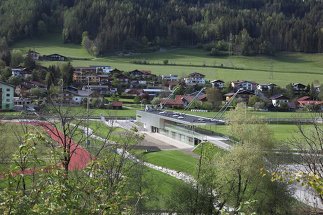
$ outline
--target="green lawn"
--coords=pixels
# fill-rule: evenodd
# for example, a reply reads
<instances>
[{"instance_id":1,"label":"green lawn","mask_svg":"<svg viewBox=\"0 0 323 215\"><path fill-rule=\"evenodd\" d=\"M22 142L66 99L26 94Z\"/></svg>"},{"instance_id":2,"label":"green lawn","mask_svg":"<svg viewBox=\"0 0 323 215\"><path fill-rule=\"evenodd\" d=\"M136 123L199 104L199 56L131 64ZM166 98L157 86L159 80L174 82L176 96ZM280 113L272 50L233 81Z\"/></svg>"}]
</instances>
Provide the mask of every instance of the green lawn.
<instances>
[{"instance_id":1,"label":"green lawn","mask_svg":"<svg viewBox=\"0 0 323 215\"><path fill-rule=\"evenodd\" d=\"M171 169L178 171L187 173L193 175L194 175L196 166L197 164L197 159L196 159L191 156L180 151L158 151L160 152L155 152L145 153L143 157L145 161L146 161L153 164Z\"/></svg>"},{"instance_id":2,"label":"green lawn","mask_svg":"<svg viewBox=\"0 0 323 215\"><path fill-rule=\"evenodd\" d=\"M6 169L10 166L10 160L11 160L14 153L16 153L19 148L21 139L23 138L23 135L28 134L39 132L43 134L44 134L44 132L42 128L34 126L26 125L21 125L14 123L0 123L0 172L2 169L2 171ZM41 141L38 141L36 146L35 144L36 150L36 152L38 155L40 159L47 158L50 152L50 150L49 146L45 145L45 143Z\"/></svg>"},{"instance_id":3,"label":"green lawn","mask_svg":"<svg viewBox=\"0 0 323 215\"><path fill-rule=\"evenodd\" d=\"M261 118L272 118L276 119L285 118L313 118L315 114L316 113L306 112L264 112L248 110L249 112L250 113ZM217 112L201 112L183 111L187 114L199 116L212 118L216 116ZM173 110L176 112L182 112L181 110ZM226 116L228 112L228 111L223 115Z\"/></svg>"},{"instance_id":4,"label":"green lawn","mask_svg":"<svg viewBox=\"0 0 323 215\"><path fill-rule=\"evenodd\" d=\"M269 130L272 132L274 140L276 144L276 146L289 145L289 142L294 138L300 137L300 134L298 133L298 129L296 125L280 124L268 124ZM229 129L229 126L225 125L218 125L214 126L203 126L205 129L213 131L218 134L221 134L225 136L232 137L232 135ZM303 125L304 128L307 129L311 128L311 125Z\"/></svg>"},{"instance_id":5,"label":"green lawn","mask_svg":"<svg viewBox=\"0 0 323 215\"><path fill-rule=\"evenodd\" d=\"M120 110L99 109L89 109L89 116L93 116L97 117L101 116L108 117L135 117L136 115L136 110L138 110L138 108L129 109L125 108L124 108ZM78 116L87 116L87 109L84 107L80 106L78 107L63 107L60 109L64 112L62 113ZM51 112L55 113L56 112L48 108L47 112Z\"/></svg>"},{"instance_id":6,"label":"green lawn","mask_svg":"<svg viewBox=\"0 0 323 215\"><path fill-rule=\"evenodd\" d=\"M291 82L300 82L306 84L314 81L323 79L323 54L281 53L274 57L255 56L249 57L242 56L220 57L210 57L207 52L199 49L174 49L161 52L143 54L139 54L124 57L116 55L110 55L103 57L96 58L89 55L80 45L70 44L64 44L60 35L51 35L40 39L26 40L17 43L12 46L13 49L19 49L25 51L32 49L44 54L56 53L76 58L88 58L88 60L72 60L73 66L108 65L122 70L129 71L135 69L151 70L154 74L176 74L182 77L192 72L196 71L205 74L207 79L222 79L226 81L235 80L250 80L265 83L271 82L279 85L284 86ZM144 60L152 64L161 64L159 65L140 65L132 63L135 60ZM240 69L211 68L214 66L218 67L222 65L225 67L240 68ZM45 65L57 64L57 62L41 62ZM168 59L170 64L166 65L162 63L164 59ZM271 71L273 71L273 79L270 78Z\"/></svg>"},{"instance_id":7,"label":"green lawn","mask_svg":"<svg viewBox=\"0 0 323 215\"><path fill-rule=\"evenodd\" d=\"M22 112L20 111L11 111L9 112L0 112L0 116L18 116L22 114Z\"/></svg>"},{"instance_id":8,"label":"green lawn","mask_svg":"<svg viewBox=\"0 0 323 215\"><path fill-rule=\"evenodd\" d=\"M170 209L167 204L170 200L170 196L175 192L176 192L177 188L183 184L184 182L181 181L173 177L155 170L147 168L145 168L143 179L146 184L146 189L143 191L145 192L144 197L144 203L145 207L152 210L164 209Z\"/></svg>"}]
</instances>

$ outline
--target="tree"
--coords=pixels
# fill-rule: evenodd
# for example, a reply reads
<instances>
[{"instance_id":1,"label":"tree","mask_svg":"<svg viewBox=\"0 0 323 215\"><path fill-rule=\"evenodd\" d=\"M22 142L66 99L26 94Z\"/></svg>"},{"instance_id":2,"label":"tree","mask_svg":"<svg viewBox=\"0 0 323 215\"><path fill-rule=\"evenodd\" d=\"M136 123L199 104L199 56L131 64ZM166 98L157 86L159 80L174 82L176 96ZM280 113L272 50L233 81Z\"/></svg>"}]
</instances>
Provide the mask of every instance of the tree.
<instances>
[{"instance_id":1,"label":"tree","mask_svg":"<svg viewBox=\"0 0 323 215\"><path fill-rule=\"evenodd\" d=\"M43 97L47 94L46 93L45 91L40 89L41 88L31 88L30 90L30 94L37 97L38 98Z\"/></svg>"},{"instance_id":2,"label":"tree","mask_svg":"<svg viewBox=\"0 0 323 215\"><path fill-rule=\"evenodd\" d=\"M41 36L46 34L47 32L47 26L43 20L39 20L37 24L37 30L39 35L41 35Z\"/></svg>"},{"instance_id":3,"label":"tree","mask_svg":"<svg viewBox=\"0 0 323 215\"><path fill-rule=\"evenodd\" d=\"M69 109L61 109L52 105L50 110L52 117L56 117L57 122L53 123L50 121L35 122L33 126L43 127L45 131L49 134L49 138L42 132L35 133L25 130L25 134L18 139L20 146L17 152L13 157L13 169L5 175L5 180L9 182L0 190L0 211L5 214L9 213L18 214L30 213L45 214L92 214L96 213L105 214L132 214L137 208L137 203L141 201L142 194L139 188L135 183L140 184L142 168L138 162L129 158L130 147L138 143L142 138L138 133L125 131L120 137L118 144L111 145L110 136L115 129L104 125L105 135L102 135L100 141L93 140L95 147L91 150L95 159L84 169L74 169L70 165L70 160L78 154L73 150L81 150L81 145L83 145L84 133L80 124L83 124L82 120L71 120L73 117ZM52 150L48 155L46 160L42 160L36 152L37 148L41 145L48 147ZM59 142L61 147L51 140L52 138ZM29 171L34 171L32 175L25 174ZM72 144L77 144L76 148L70 146ZM94 129L94 133L97 129L104 129L99 127ZM45 168L36 170L40 166ZM31 180L31 184L26 182ZM65 169L71 169L71 172ZM58 133L64 133L64 135Z\"/></svg>"},{"instance_id":4,"label":"tree","mask_svg":"<svg viewBox=\"0 0 323 215\"><path fill-rule=\"evenodd\" d=\"M29 52L28 53L24 59L24 66L28 69L32 70L36 68L36 63L32 57Z\"/></svg>"},{"instance_id":5,"label":"tree","mask_svg":"<svg viewBox=\"0 0 323 215\"><path fill-rule=\"evenodd\" d=\"M250 97L248 102L248 106L253 107L254 107L256 103L261 101L261 100L258 96L254 95Z\"/></svg>"},{"instance_id":6,"label":"tree","mask_svg":"<svg viewBox=\"0 0 323 215\"><path fill-rule=\"evenodd\" d=\"M7 40L3 37L2 39L0 36L0 60L4 61L8 67L10 65L11 55L11 54L9 50L9 45L8 47Z\"/></svg>"},{"instance_id":7,"label":"tree","mask_svg":"<svg viewBox=\"0 0 323 215\"><path fill-rule=\"evenodd\" d=\"M1 80L4 81L8 81L9 79L12 75L11 69L8 67L5 68L1 70L0 69Z\"/></svg>"},{"instance_id":8,"label":"tree","mask_svg":"<svg viewBox=\"0 0 323 215\"><path fill-rule=\"evenodd\" d=\"M303 181L304 186L311 187L316 193L320 199L321 203L323 203L323 161L321 155L323 147L323 129L318 120L322 120L323 114L313 114L313 123L310 127L306 127L302 125L298 125L298 133L297 137L293 137L290 141L297 149L303 152L301 155L301 161L299 162L300 168L297 170L296 175L299 173L298 180Z\"/></svg>"},{"instance_id":9,"label":"tree","mask_svg":"<svg viewBox=\"0 0 323 215\"><path fill-rule=\"evenodd\" d=\"M318 100L319 98L322 102L323 100L323 85L321 85L319 89L320 89L320 91L318 95Z\"/></svg>"},{"instance_id":10,"label":"tree","mask_svg":"<svg viewBox=\"0 0 323 215\"><path fill-rule=\"evenodd\" d=\"M136 104L140 104L141 100L140 96L135 96L133 102Z\"/></svg>"},{"instance_id":11,"label":"tree","mask_svg":"<svg viewBox=\"0 0 323 215\"><path fill-rule=\"evenodd\" d=\"M289 98L294 98L295 96L295 95L292 84L291 83L287 85L286 86L286 93Z\"/></svg>"},{"instance_id":12,"label":"tree","mask_svg":"<svg viewBox=\"0 0 323 215\"><path fill-rule=\"evenodd\" d=\"M154 97L151 102L152 105L159 105L161 101L160 97Z\"/></svg>"},{"instance_id":13,"label":"tree","mask_svg":"<svg viewBox=\"0 0 323 215\"><path fill-rule=\"evenodd\" d=\"M261 175L262 169L275 169L275 166L268 164L265 160L265 151L270 151L273 145L272 136L266 125L245 111L245 107L238 103L236 110L231 111L228 117L231 134L239 141L239 144L232 147L232 149L228 152L217 153L216 155L208 150L205 149L200 177L207 186L216 192L217 201L216 205L221 208L225 205L232 206L235 212L243 212L248 214L255 213L284 214L290 210L290 206L291 198L284 183L272 182L270 175Z\"/></svg>"},{"instance_id":14,"label":"tree","mask_svg":"<svg viewBox=\"0 0 323 215\"><path fill-rule=\"evenodd\" d=\"M207 101L212 104L213 109L217 109L221 106L223 98L222 94L220 90L215 88L207 88L206 93L207 97Z\"/></svg>"},{"instance_id":15,"label":"tree","mask_svg":"<svg viewBox=\"0 0 323 215\"><path fill-rule=\"evenodd\" d=\"M311 83L310 87L309 88L309 95L312 100L317 100L318 96L318 92L316 88L315 86L314 88L314 83Z\"/></svg>"},{"instance_id":16,"label":"tree","mask_svg":"<svg viewBox=\"0 0 323 215\"><path fill-rule=\"evenodd\" d=\"M16 67L22 64L24 60L24 59L23 55L21 51L14 50L13 52L12 50L11 57L11 67Z\"/></svg>"},{"instance_id":17,"label":"tree","mask_svg":"<svg viewBox=\"0 0 323 215\"><path fill-rule=\"evenodd\" d=\"M231 82L226 82L224 86L223 93L224 94L229 93L233 91L233 86L232 88Z\"/></svg>"},{"instance_id":18,"label":"tree","mask_svg":"<svg viewBox=\"0 0 323 215\"><path fill-rule=\"evenodd\" d=\"M23 81L21 77L16 77L12 76L8 79L8 83L10 83L12 85L16 86L22 83L22 81Z\"/></svg>"},{"instance_id":19,"label":"tree","mask_svg":"<svg viewBox=\"0 0 323 215\"><path fill-rule=\"evenodd\" d=\"M61 76L64 82L63 81L64 86L70 86L72 84L73 80L73 73L74 69L70 62L69 62L65 64L62 64L60 68Z\"/></svg>"}]
</instances>

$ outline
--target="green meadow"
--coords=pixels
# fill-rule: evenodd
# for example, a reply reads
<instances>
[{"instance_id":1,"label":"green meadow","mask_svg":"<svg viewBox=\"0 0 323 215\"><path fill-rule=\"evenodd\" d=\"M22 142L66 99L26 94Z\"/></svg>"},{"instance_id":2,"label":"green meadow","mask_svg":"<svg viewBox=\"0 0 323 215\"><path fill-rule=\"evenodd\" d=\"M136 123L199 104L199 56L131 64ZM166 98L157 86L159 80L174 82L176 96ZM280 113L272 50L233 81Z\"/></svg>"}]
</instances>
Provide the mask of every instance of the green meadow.
<instances>
[{"instance_id":1,"label":"green meadow","mask_svg":"<svg viewBox=\"0 0 323 215\"><path fill-rule=\"evenodd\" d=\"M292 148L294 148L293 143L293 139L296 138L296 139L301 137L297 125L283 124L267 124L268 128L271 133L272 133L274 142L276 147L288 146ZM213 131L217 134L223 135L232 138L236 138L232 134L228 125L216 125L214 126L203 126L203 128L209 130ZM303 125L302 127L306 130L310 129L313 125Z\"/></svg>"},{"instance_id":2,"label":"green meadow","mask_svg":"<svg viewBox=\"0 0 323 215\"><path fill-rule=\"evenodd\" d=\"M13 154L17 153L20 146L21 141L23 141L25 137L24 135L31 134L41 133L47 138L42 128L36 126L26 125L22 125L15 123L2 123L1 121L0 126L0 172L7 170L12 163ZM36 141L36 152L40 159L45 159L49 156L50 152L50 147L42 141ZM35 165L40 165L39 163ZM30 137L27 138L30 139Z\"/></svg>"},{"instance_id":3,"label":"green meadow","mask_svg":"<svg viewBox=\"0 0 323 215\"><path fill-rule=\"evenodd\" d=\"M187 75L192 72L199 72L205 74L207 79L222 79L226 81L235 80L250 80L262 83L272 82L285 87L288 83L295 82L300 82L306 84L313 82L315 80L323 80L323 54L285 53L280 53L273 57L259 56L252 56L248 57L242 56L216 57L209 56L207 52L201 49L183 48L164 50L152 53L137 53L125 56L121 56L116 53L111 53L102 57L94 57L88 54L80 45L74 44L64 44L60 35L54 34L43 38L28 40L24 40L13 45L12 48L17 50L28 51L29 49L37 51L42 54L50 54L55 53L64 55L76 59L72 61L73 66L108 65L123 70L128 71L136 69L149 70L158 75L165 74L176 74L182 77ZM45 65L59 64L62 62L41 62ZM146 61L148 64L135 64L134 61ZM163 60L168 60L168 65L163 64Z\"/></svg>"},{"instance_id":4,"label":"green meadow","mask_svg":"<svg viewBox=\"0 0 323 215\"><path fill-rule=\"evenodd\" d=\"M143 158L146 161L153 164L171 169L178 171L187 173L194 176L196 167L198 160L190 155L184 153L184 152L173 150L169 150L171 151L162 151L156 152L144 153Z\"/></svg>"}]
</instances>

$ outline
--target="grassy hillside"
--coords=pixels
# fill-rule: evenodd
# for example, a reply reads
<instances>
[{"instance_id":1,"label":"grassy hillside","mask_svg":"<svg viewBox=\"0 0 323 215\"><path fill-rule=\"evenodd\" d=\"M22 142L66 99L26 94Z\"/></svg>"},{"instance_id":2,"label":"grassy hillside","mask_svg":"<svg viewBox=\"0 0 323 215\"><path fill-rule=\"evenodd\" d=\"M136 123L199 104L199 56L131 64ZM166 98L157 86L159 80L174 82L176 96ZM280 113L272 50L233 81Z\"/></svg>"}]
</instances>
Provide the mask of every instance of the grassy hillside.
<instances>
[{"instance_id":1,"label":"grassy hillside","mask_svg":"<svg viewBox=\"0 0 323 215\"><path fill-rule=\"evenodd\" d=\"M30 49L35 50L43 54L57 53L74 58L87 58L87 60L72 60L73 66L108 65L126 71L137 69L151 70L154 74L176 74L180 76L184 76L195 71L205 74L207 79L222 79L226 81L241 79L252 80L261 83L273 82L279 85L284 86L291 82L301 82L305 84L313 82L315 80L323 80L323 54L284 53L282 53L274 57L257 56L247 57L242 56L220 57L210 57L206 51L198 49L181 49L165 50L153 53L138 54L134 54L130 56L121 56L114 54L98 58L89 55L80 45L70 44L64 44L60 35L52 35L38 39L27 40L17 43L11 48L26 51ZM134 64L133 61L144 60L150 65L142 65ZM45 65L57 64L57 62L41 62ZM169 61L168 65L162 64L165 59Z\"/></svg>"}]
</instances>

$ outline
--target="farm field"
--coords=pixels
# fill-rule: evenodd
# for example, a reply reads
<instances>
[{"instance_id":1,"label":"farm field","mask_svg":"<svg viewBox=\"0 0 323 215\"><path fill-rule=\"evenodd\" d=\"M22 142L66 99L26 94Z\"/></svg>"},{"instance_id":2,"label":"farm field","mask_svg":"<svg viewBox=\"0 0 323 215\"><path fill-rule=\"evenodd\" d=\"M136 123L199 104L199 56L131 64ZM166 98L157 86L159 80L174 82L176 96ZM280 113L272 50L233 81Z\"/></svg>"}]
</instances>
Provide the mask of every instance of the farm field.
<instances>
[{"instance_id":1,"label":"farm field","mask_svg":"<svg viewBox=\"0 0 323 215\"><path fill-rule=\"evenodd\" d=\"M90 55L79 45L73 44L64 44L61 39L60 35L52 35L38 39L28 40L24 40L13 45L12 48L17 50L28 51L29 49L37 51L42 54L47 54L58 53L73 58L80 58L72 61L73 66L108 65L126 71L137 69L149 70L156 74L176 74L180 76L184 76L195 71L205 74L207 79L222 79L226 81L233 80L250 80L262 83L266 83L271 82L279 85L284 86L291 82L300 82L306 84L323 79L323 72L321 68L323 67L323 54L284 53L279 54L275 57L255 56L248 57L242 56L220 57L210 57L206 51L199 49L179 49L165 50L153 53L135 54L127 56L120 56L116 54L110 54L106 56L97 58ZM142 65L134 64L133 61L146 61L150 65ZM61 64L57 62L41 62L45 65ZM170 61L167 65L162 64L164 60ZM228 67L231 69L221 68L221 64L224 67ZM271 71L273 78L271 78Z\"/></svg>"}]
</instances>

